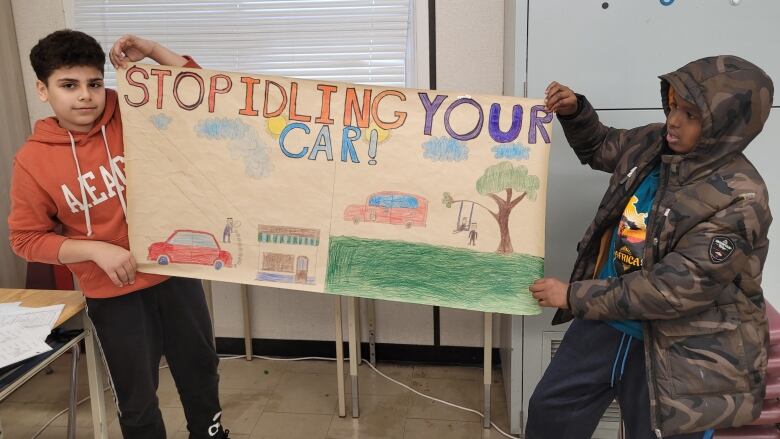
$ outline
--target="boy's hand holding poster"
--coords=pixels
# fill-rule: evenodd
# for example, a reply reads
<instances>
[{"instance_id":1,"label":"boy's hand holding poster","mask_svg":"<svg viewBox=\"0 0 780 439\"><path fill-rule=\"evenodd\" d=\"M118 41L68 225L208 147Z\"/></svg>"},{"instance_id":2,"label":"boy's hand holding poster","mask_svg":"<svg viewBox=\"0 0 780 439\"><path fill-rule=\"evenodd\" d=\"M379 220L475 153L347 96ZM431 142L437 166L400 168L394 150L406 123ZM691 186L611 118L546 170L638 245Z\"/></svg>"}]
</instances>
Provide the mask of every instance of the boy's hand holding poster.
<instances>
[{"instance_id":1,"label":"boy's hand holding poster","mask_svg":"<svg viewBox=\"0 0 780 439\"><path fill-rule=\"evenodd\" d=\"M543 275L545 194L552 115L544 111L542 101L509 97L459 95L449 92L382 87L137 64L118 74L126 156L130 242L141 271L242 283L515 314L537 314L540 309L528 291L529 283Z\"/></svg>"}]
</instances>

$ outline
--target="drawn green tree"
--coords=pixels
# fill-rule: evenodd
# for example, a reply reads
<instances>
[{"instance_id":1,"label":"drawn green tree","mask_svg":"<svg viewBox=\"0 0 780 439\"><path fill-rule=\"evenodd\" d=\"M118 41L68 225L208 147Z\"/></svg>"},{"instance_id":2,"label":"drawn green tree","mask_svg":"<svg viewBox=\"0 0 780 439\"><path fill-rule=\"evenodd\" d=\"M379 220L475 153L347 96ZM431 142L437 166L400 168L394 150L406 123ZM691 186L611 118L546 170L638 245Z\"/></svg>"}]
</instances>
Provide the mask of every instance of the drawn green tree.
<instances>
[{"instance_id":1,"label":"drawn green tree","mask_svg":"<svg viewBox=\"0 0 780 439\"><path fill-rule=\"evenodd\" d=\"M509 219L511 211L526 197L535 201L540 184L540 180L537 176L528 174L528 169L524 165L513 166L511 162L505 161L487 168L482 176L476 181L476 189L479 194L490 198L497 204L498 210L494 211L476 201L467 199L455 199L448 191L443 194L442 202L448 209L456 202L471 202L488 211L498 224L500 233L500 241L496 252L500 254L513 254L513 248L509 231Z\"/></svg>"}]
</instances>

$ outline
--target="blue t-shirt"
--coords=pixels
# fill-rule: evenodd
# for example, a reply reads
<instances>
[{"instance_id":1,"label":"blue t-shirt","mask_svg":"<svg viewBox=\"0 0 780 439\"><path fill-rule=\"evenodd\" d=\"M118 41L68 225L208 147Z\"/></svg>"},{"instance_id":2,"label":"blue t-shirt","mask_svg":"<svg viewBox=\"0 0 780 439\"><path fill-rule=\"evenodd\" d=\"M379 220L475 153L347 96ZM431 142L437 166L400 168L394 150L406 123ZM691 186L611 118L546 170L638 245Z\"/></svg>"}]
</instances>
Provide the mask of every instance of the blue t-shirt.
<instances>
[{"instance_id":1,"label":"blue t-shirt","mask_svg":"<svg viewBox=\"0 0 780 439\"><path fill-rule=\"evenodd\" d=\"M656 167L639 185L627 204L620 221L612 234L606 260L599 274L599 279L604 279L618 277L642 268L642 257L645 248L647 223L659 184L660 167ZM639 340L643 339L642 331L640 322L635 320L609 320L607 324Z\"/></svg>"}]
</instances>

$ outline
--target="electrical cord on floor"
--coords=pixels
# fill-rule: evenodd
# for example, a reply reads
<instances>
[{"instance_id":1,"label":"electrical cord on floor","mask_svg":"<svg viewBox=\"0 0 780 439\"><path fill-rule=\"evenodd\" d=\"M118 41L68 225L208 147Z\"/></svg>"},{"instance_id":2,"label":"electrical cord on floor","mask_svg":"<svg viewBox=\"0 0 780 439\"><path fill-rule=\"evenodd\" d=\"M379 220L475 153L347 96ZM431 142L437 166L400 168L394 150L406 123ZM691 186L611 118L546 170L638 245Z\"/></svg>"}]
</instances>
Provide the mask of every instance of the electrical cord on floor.
<instances>
[{"instance_id":1,"label":"electrical cord on floor","mask_svg":"<svg viewBox=\"0 0 780 439\"><path fill-rule=\"evenodd\" d=\"M461 410L476 414L484 419L484 415L479 411L465 407L440 399L427 395L416 390L407 385L388 376L380 371L373 365L369 362L365 360L365 364L369 366L374 372L386 379L420 396L446 405ZM274 361L303 361L307 360L336 361L336 358L318 357L278 358L255 355L251 357L265 360ZM31 439L37 439L49 425L50 425L60 416L68 412L68 407L58 413L45 424L33 435ZM491 421L491 426L504 436L511 439L518 439L504 431ZM220 360L244 359L247 356L241 355L235 356L220 356ZM80 405L90 399L90 397L87 397L77 402L76 406ZM110 391L110 386L107 386L102 392ZM163 364L160 369L168 368L168 364ZM344 362L350 359L345 357Z\"/></svg>"},{"instance_id":2,"label":"electrical cord on floor","mask_svg":"<svg viewBox=\"0 0 780 439\"><path fill-rule=\"evenodd\" d=\"M390 377L381 372L373 365L367 361L365 363L378 374L388 380L416 394L434 401L465 411L477 414L484 419L484 415L480 412L476 410L460 406L453 403L424 394L414 389L409 386ZM505 432L494 423L491 420L490 425L498 431L499 433L508 438L517 439L516 437Z\"/></svg>"},{"instance_id":3,"label":"electrical cord on floor","mask_svg":"<svg viewBox=\"0 0 780 439\"><path fill-rule=\"evenodd\" d=\"M50 425L58 418L69 411L69 407L59 412L55 415L35 433L30 439L36 439L44 432L46 428ZM76 405L77 406L90 399L90 397L85 397L85 398L77 402ZM109 390L111 386L107 386L103 390L104 393Z\"/></svg>"}]
</instances>

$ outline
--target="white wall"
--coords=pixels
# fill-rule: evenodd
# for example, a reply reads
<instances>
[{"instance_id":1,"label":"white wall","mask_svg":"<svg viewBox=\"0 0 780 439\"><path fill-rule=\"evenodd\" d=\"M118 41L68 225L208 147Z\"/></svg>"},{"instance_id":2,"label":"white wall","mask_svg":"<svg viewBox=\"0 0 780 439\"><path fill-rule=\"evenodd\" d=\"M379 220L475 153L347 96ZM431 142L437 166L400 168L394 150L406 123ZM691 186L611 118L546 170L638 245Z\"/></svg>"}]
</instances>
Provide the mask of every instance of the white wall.
<instances>
[{"instance_id":1,"label":"white wall","mask_svg":"<svg viewBox=\"0 0 780 439\"><path fill-rule=\"evenodd\" d=\"M453 0L436 3L437 29L438 88L477 93L501 94L503 75L503 0L476 2L465 0ZM265 287L251 286L250 291L252 334L253 338L319 340L334 340L333 296L313 293L300 293ZM31 122L51 114L48 104L39 102L34 92L35 77L27 59L30 49L41 38L53 31L65 27L66 21L63 0L12 0L19 49L22 59ZM392 302L376 301L377 342L429 345L433 343L433 317L432 307ZM441 344L459 346L482 346L482 313L442 308L440 313L441 329ZM215 318L215 332L218 337L243 337L243 325L239 289L237 285L214 282L213 287ZM498 343L498 320L496 316L494 340ZM367 327L363 324L363 339L367 341ZM364 303L362 313L364 321L366 315ZM427 55L427 46L420 51ZM424 35L428 30L418 29ZM346 303L343 307L346 315Z\"/></svg>"},{"instance_id":2,"label":"white wall","mask_svg":"<svg viewBox=\"0 0 780 439\"><path fill-rule=\"evenodd\" d=\"M448 0L436 2L437 89L500 95L503 89L504 0Z\"/></svg>"},{"instance_id":3,"label":"white wall","mask_svg":"<svg viewBox=\"0 0 780 439\"><path fill-rule=\"evenodd\" d=\"M53 114L49 105L40 101L35 90L36 77L29 61L29 54L31 49L39 40L55 30L65 28L65 15L62 0L11 0L13 15L22 67L26 95L30 117L31 128L35 121Z\"/></svg>"}]
</instances>

